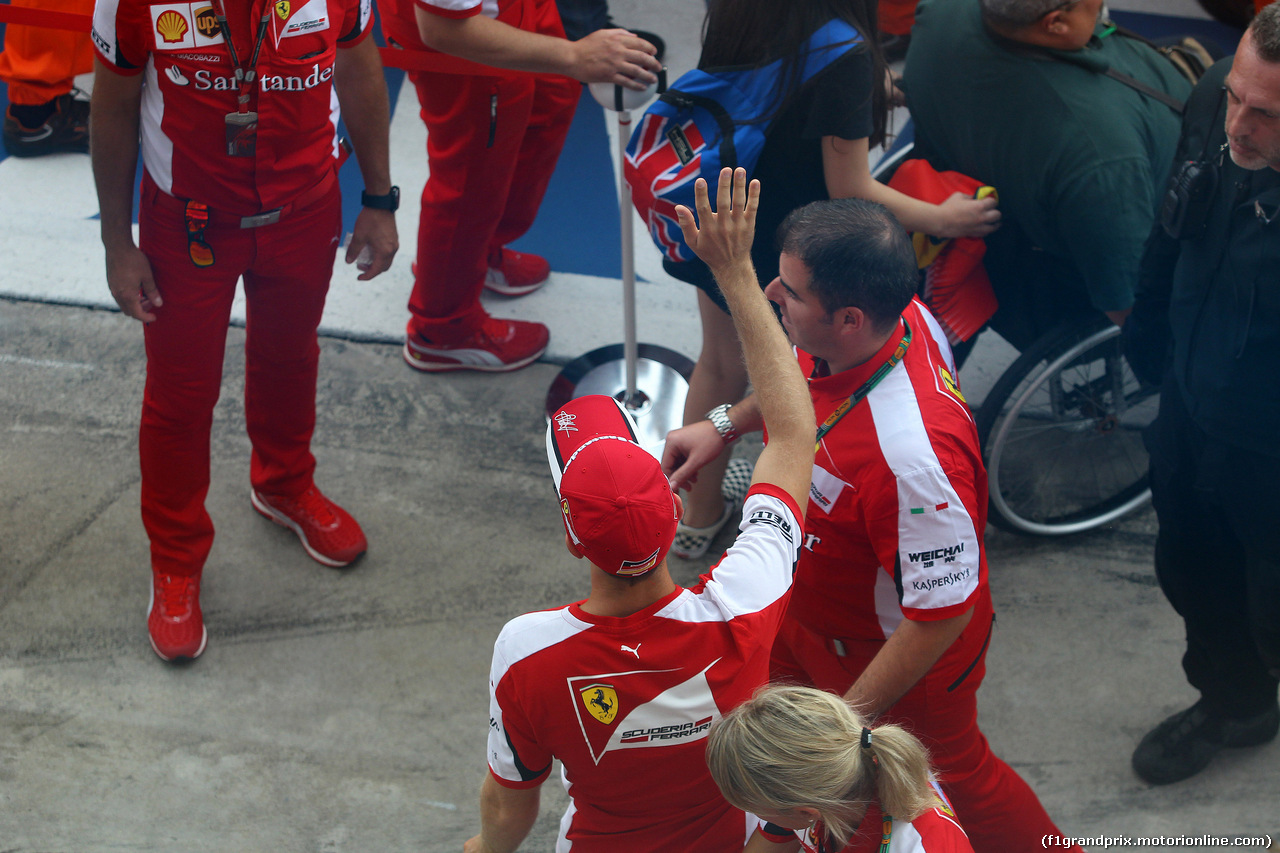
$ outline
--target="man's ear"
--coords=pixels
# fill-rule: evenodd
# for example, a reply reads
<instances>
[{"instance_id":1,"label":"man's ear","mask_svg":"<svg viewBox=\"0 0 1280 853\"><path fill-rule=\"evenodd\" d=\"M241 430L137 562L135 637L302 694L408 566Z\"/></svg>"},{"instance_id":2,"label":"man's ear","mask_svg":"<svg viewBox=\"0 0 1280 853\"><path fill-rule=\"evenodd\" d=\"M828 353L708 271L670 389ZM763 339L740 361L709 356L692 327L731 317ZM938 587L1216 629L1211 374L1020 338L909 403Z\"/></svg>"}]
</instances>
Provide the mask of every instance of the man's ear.
<instances>
[{"instance_id":1,"label":"man's ear","mask_svg":"<svg viewBox=\"0 0 1280 853\"><path fill-rule=\"evenodd\" d=\"M583 559L584 555L578 546L573 541L567 530L565 532L565 544L568 551L578 559Z\"/></svg>"},{"instance_id":2,"label":"man's ear","mask_svg":"<svg viewBox=\"0 0 1280 853\"><path fill-rule=\"evenodd\" d=\"M859 308L850 306L840 309L833 314L833 322L837 325L839 334L856 334L861 332L869 321L867 315Z\"/></svg>"},{"instance_id":3,"label":"man's ear","mask_svg":"<svg viewBox=\"0 0 1280 853\"><path fill-rule=\"evenodd\" d=\"M683 519L683 502L678 492L673 490L673 498L675 506L677 520Z\"/></svg>"},{"instance_id":4,"label":"man's ear","mask_svg":"<svg viewBox=\"0 0 1280 853\"><path fill-rule=\"evenodd\" d=\"M1033 26L1040 28L1043 32L1051 37L1056 37L1064 35L1069 31L1069 26L1065 19L1064 11L1060 9L1049 13L1038 21L1034 22Z\"/></svg>"}]
</instances>

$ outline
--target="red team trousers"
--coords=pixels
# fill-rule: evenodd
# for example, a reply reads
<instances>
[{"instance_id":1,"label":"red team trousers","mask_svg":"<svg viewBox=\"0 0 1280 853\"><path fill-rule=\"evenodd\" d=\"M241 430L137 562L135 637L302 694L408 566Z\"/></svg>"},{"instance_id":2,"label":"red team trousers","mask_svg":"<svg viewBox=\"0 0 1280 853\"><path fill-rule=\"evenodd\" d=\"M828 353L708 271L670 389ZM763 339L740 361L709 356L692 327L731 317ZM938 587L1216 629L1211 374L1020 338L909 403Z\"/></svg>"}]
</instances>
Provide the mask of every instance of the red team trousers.
<instances>
[{"instance_id":1,"label":"red team trousers","mask_svg":"<svg viewBox=\"0 0 1280 853\"><path fill-rule=\"evenodd\" d=\"M975 851L1029 851L1042 849L1042 837L1061 834L1028 784L991 750L977 723L977 692L985 674L986 637L992 625L990 598L978 601L965 635L959 641L978 648L966 676L967 661L947 670L932 670L880 717L880 722L899 723L921 739L928 749L932 764ZM883 646L883 642L846 642L847 655L837 656L822 637L803 627L797 619L784 619L772 653L771 681L805 684L843 695Z\"/></svg>"},{"instance_id":2,"label":"red team trousers","mask_svg":"<svg viewBox=\"0 0 1280 853\"><path fill-rule=\"evenodd\" d=\"M410 330L428 338L458 336L476 328L485 315L480 303L489 253L521 237L532 225L552 175L581 93L581 83L563 77L522 75L496 77L414 72L409 75L417 90L423 120L428 129L427 148L430 173L422 194L415 281L410 301ZM521 29L564 37L554 2L526 3L532 26L522 22Z\"/></svg>"},{"instance_id":3,"label":"red team trousers","mask_svg":"<svg viewBox=\"0 0 1280 853\"><path fill-rule=\"evenodd\" d=\"M243 275L246 300L245 418L252 449L250 477L253 487L266 494L297 495L311 486L315 462L309 446L315 422L315 392L319 351L316 333L332 273L341 227L340 195L337 180L329 177L277 223L243 230L235 218L215 214L203 236L216 258L213 266L198 268L190 258L182 202L159 191L145 173L139 214L140 247L148 258L164 304L145 327L147 370L140 434L142 518L150 539L153 571L198 576L212 544L214 529L204 504L210 481L210 433L213 411L219 396L227 331L237 280Z\"/></svg>"}]
</instances>

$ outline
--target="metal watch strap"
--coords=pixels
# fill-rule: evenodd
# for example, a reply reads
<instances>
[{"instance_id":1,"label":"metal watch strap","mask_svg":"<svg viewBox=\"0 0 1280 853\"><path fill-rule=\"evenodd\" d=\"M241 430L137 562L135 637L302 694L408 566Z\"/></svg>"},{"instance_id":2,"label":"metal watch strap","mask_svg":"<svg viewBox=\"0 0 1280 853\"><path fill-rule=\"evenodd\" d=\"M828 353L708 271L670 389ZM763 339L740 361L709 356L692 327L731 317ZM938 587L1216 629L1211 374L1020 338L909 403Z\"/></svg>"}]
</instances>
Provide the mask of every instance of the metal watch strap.
<instances>
[{"instance_id":1,"label":"metal watch strap","mask_svg":"<svg viewBox=\"0 0 1280 853\"><path fill-rule=\"evenodd\" d=\"M361 204L365 207L393 212L398 210L400 199L400 191L398 186L392 186L390 192L384 195L372 195L362 191L361 198Z\"/></svg>"},{"instance_id":2,"label":"metal watch strap","mask_svg":"<svg viewBox=\"0 0 1280 853\"><path fill-rule=\"evenodd\" d=\"M715 407L706 413L705 417L712 423L726 445L735 441L741 436L726 413L731 408L731 404L726 403Z\"/></svg>"}]
</instances>

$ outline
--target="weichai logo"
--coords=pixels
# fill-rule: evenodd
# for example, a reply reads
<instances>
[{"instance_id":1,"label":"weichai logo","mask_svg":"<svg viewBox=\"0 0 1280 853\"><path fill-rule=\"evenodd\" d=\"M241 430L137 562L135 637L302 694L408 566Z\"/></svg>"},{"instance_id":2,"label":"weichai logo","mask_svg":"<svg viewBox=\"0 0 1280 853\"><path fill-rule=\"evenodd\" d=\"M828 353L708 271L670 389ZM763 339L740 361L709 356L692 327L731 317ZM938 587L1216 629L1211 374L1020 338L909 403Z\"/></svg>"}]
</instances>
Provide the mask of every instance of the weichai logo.
<instances>
[{"instance_id":1,"label":"weichai logo","mask_svg":"<svg viewBox=\"0 0 1280 853\"><path fill-rule=\"evenodd\" d=\"M909 552L909 562L916 562L953 558L957 555L964 552L964 543L962 542L955 545L930 551L916 552Z\"/></svg>"},{"instance_id":2,"label":"weichai logo","mask_svg":"<svg viewBox=\"0 0 1280 853\"><path fill-rule=\"evenodd\" d=\"M161 14L156 20L156 30L160 35L165 43L179 43L183 41L189 28L189 24L184 16L172 9Z\"/></svg>"}]
</instances>

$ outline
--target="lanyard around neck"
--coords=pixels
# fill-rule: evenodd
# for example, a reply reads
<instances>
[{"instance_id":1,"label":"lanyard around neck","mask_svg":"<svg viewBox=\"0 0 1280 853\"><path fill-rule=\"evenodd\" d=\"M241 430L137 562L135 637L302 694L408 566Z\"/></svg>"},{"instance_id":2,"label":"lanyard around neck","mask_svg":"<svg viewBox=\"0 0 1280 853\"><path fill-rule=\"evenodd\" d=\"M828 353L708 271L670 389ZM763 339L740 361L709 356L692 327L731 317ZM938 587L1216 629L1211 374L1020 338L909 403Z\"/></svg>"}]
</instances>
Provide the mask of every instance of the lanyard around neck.
<instances>
[{"instance_id":1,"label":"lanyard around neck","mask_svg":"<svg viewBox=\"0 0 1280 853\"><path fill-rule=\"evenodd\" d=\"M250 88L256 79L256 67L261 48L265 38L269 24L272 6L269 2L264 8L263 14L260 20L252 53L246 67L241 64L238 52L234 44L231 30L226 15L225 0L212 0L214 12L233 62L237 84L238 109L240 113L247 113L250 96Z\"/></svg>"},{"instance_id":2,"label":"lanyard around neck","mask_svg":"<svg viewBox=\"0 0 1280 853\"><path fill-rule=\"evenodd\" d=\"M903 337L889 358L877 369L873 375L856 390L831 413L818 428L816 436L815 453L817 452L825 435L850 411L875 388L884 377L903 359L912 339L912 332L904 316L902 320L905 330Z\"/></svg>"}]
</instances>

